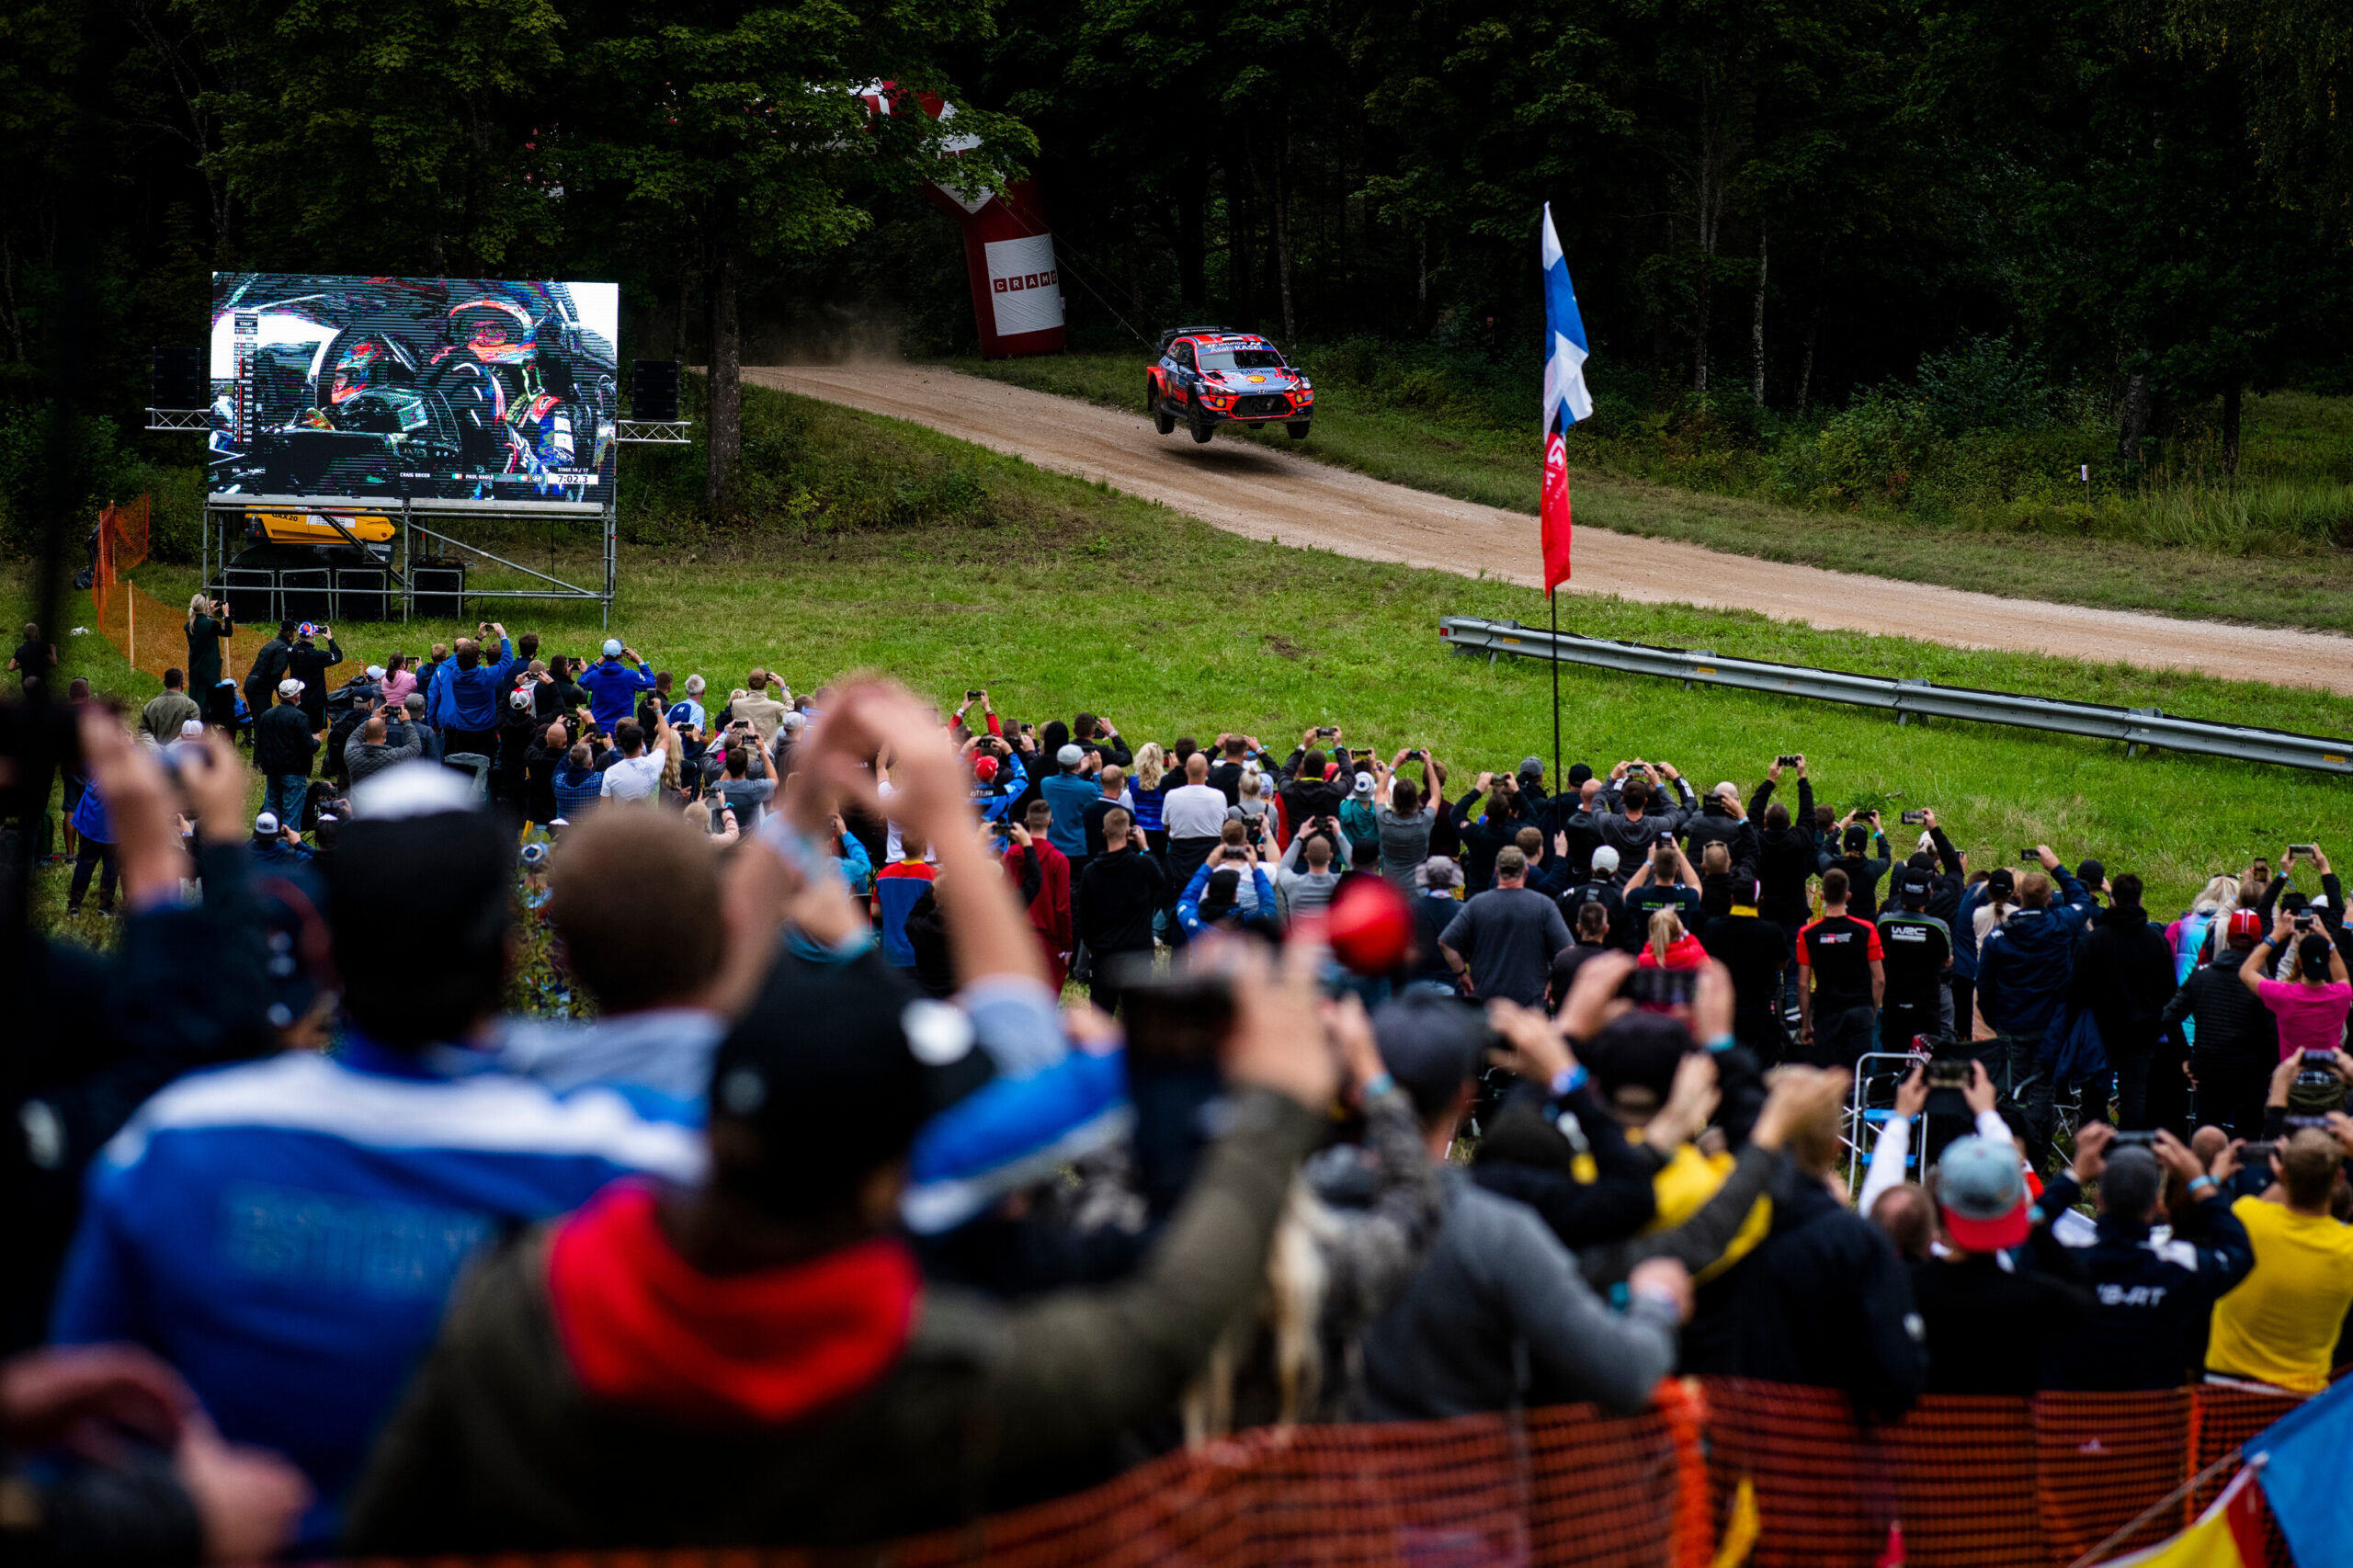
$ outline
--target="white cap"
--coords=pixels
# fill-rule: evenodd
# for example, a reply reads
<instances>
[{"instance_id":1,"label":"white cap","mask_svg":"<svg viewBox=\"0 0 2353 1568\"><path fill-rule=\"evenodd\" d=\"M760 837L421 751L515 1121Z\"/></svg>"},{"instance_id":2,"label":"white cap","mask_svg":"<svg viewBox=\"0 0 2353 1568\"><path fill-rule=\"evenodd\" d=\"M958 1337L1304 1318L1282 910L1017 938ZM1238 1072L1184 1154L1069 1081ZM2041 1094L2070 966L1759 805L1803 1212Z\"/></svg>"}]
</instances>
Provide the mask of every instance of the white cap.
<instances>
[{"instance_id":1,"label":"white cap","mask_svg":"<svg viewBox=\"0 0 2353 1568\"><path fill-rule=\"evenodd\" d=\"M620 657L623 652L623 645L620 639L608 638L603 643L602 650L604 657Z\"/></svg>"},{"instance_id":2,"label":"white cap","mask_svg":"<svg viewBox=\"0 0 2353 1568\"><path fill-rule=\"evenodd\" d=\"M281 830L279 820L273 812L264 811L256 816L254 829L256 835L264 836L276 836Z\"/></svg>"},{"instance_id":3,"label":"white cap","mask_svg":"<svg viewBox=\"0 0 2353 1568\"><path fill-rule=\"evenodd\" d=\"M192 719L184 721L180 733L183 739L192 739L200 738L204 733L204 725L201 720Z\"/></svg>"},{"instance_id":4,"label":"white cap","mask_svg":"<svg viewBox=\"0 0 2353 1568\"><path fill-rule=\"evenodd\" d=\"M798 732L805 726L807 717L797 711L790 711L782 716L779 722L781 730L791 732Z\"/></svg>"},{"instance_id":5,"label":"white cap","mask_svg":"<svg viewBox=\"0 0 2353 1568\"><path fill-rule=\"evenodd\" d=\"M527 688L518 687L510 694L510 706L518 710L528 710L535 705L532 692Z\"/></svg>"},{"instance_id":6,"label":"white cap","mask_svg":"<svg viewBox=\"0 0 2353 1568\"><path fill-rule=\"evenodd\" d=\"M351 791L353 815L378 820L397 820L477 809L473 788L469 777L435 763L418 760L404 762L369 777Z\"/></svg>"},{"instance_id":7,"label":"white cap","mask_svg":"<svg viewBox=\"0 0 2353 1568\"><path fill-rule=\"evenodd\" d=\"M1592 869L1597 872L1608 872L1616 870L1620 865L1620 854L1614 847L1605 845L1594 850L1590 862Z\"/></svg>"},{"instance_id":8,"label":"white cap","mask_svg":"<svg viewBox=\"0 0 2353 1568\"><path fill-rule=\"evenodd\" d=\"M369 679L380 681L384 678L385 671L383 666L371 665L366 668L366 674Z\"/></svg>"},{"instance_id":9,"label":"white cap","mask_svg":"<svg viewBox=\"0 0 2353 1568\"><path fill-rule=\"evenodd\" d=\"M304 690L304 683L299 679L289 676L279 682L277 690L279 697L290 699L299 698Z\"/></svg>"},{"instance_id":10,"label":"white cap","mask_svg":"<svg viewBox=\"0 0 2353 1568\"><path fill-rule=\"evenodd\" d=\"M1065 769L1078 767L1084 761L1085 752L1075 743L1068 743L1059 749L1056 759L1059 766Z\"/></svg>"}]
</instances>

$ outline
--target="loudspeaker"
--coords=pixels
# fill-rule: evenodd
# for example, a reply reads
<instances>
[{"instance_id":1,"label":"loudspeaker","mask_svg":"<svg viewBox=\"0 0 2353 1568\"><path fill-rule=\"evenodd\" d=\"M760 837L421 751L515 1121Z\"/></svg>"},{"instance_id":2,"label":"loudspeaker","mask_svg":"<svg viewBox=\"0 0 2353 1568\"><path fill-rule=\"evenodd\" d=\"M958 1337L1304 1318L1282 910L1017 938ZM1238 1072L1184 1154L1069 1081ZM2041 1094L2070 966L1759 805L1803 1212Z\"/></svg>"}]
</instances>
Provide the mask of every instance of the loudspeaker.
<instances>
[{"instance_id":1,"label":"loudspeaker","mask_svg":"<svg viewBox=\"0 0 2353 1568\"><path fill-rule=\"evenodd\" d=\"M328 624L333 619L332 572L326 568L281 570L278 574L278 596L281 619Z\"/></svg>"},{"instance_id":2,"label":"loudspeaker","mask_svg":"<svg viewBox=\"0 0 2353 1568\"><path fill-rule=\"evenodd\" d=\"M282 618L277 588L277 573L272 569L230 566L222 571L221 595L229 604L239 623L274 623Z\"/></svg>"},{"instance_id":3,"label":"loudspeaker","mask_svg":"<svg viewBox=\"0 0 2353 1568\"><path fill-rule=\"evenodd\" d=\"M679 364L676 361L639 360L632 361L631 393L632 411L631 417L636 420L671 422L678 419Z\"/></svg>"},{"instance_id":4,"label":"loudspeaker","mask_svg":"<svg viewBox=\"0 0 2353 1568\"><path fill-rule=\"evenodd\" d=\"M335 621L383 621L391 619L388 594L389 572L376 568L341 568L335 572Z\"/></svg>"},{"instance_id":5,"label":"loudspeaker","mask_svg":"<svg viewBox=\"0 0 2353 1568\"><path fill-rule=\"evenodd\" d=\"M211 402L206 348L157 347L153 349L150 406L157 409L191 410L206 408Z\"/></svg>"},{"instance_id":6,"label":"loudspeaker","mask_svg":"<svg viewBox=\"0 0 2353 1568\"><path fill-rule=\"evenodd\" d=\"M413 563L410 576L415 589L415 614L426 620L463 622L466 614L464 587L467 563L460 560Z\"/></svg>"}]
</instances>

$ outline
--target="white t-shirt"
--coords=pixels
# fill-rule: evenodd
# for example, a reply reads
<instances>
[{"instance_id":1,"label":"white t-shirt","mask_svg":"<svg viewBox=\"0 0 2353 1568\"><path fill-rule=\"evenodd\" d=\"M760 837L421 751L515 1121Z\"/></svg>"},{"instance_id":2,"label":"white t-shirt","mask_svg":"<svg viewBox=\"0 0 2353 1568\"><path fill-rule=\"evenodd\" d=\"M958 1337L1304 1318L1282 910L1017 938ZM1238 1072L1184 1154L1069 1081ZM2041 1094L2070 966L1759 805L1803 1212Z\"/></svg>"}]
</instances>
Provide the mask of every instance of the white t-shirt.
<instances>
[{"instance_id":1,"label":"white t-shirt","mask_svg":"<svg viewBox=\"0 0 2353 1568\"><path fill-rule=\"evenodd\" d=\"M1163 824L1171 838L1219 837L1229 808L1223 793L1212 786L1188 784L1168 791L1163 801Z\"/></svg>"},{"instance_id":2,"label":"white t-shirt","mask_svg":"<svg viewBox=\"0 0 2353 1568\"><path fill-rule=\"evenodd\" d=\"M605 771L599 793L602 798L629 801L651 799L659 787L665 758L661 753L642 753L639 756L621 758Z\"/></svg>"}]
</instances>

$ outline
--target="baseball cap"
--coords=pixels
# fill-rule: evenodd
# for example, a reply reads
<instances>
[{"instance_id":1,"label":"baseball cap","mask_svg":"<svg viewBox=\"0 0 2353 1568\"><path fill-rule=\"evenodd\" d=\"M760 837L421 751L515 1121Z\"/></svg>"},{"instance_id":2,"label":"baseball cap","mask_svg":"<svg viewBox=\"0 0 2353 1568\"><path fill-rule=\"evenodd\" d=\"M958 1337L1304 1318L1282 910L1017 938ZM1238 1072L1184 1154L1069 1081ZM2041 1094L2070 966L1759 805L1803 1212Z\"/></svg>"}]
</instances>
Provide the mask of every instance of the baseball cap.
<instances>
[{"instance_id":1,"label":"baseball cap","mask_svg":"<svg viewBox=\"0 0 2353 1568\"><path fill-rule=\"evenodd\" d=\"M1619 852L1612 846L1605 845L1594 849L1590 861L1591 869L1597 873L1614 872L1620 864Z\"/></svg>"},{"instance_id":2,"label":"baseball cap","mask_svg":"<svg viewBox=\"0 0 2353 1568\"><path fill-rule=\"evenodd\" d=\"M2110 1150L2098 1180L2104 1206L2111 1211L2135 1220L2146 1213L2158 1198L2163 1175L2154 1155L2145 1148L2129 1146Z\"/></svg>"},{"instance_id":3,"label":"baseball cap","mask_svg":"<svg viewBox=\"0 0 2353 1568\"><path fill-rule=\"evenodd\" d=\"M2307 977L2317 976L2324 980L2327 977L2334 945L2330 937L2324 931L2314 930L2306 934L2298 945L2300 971Z\"/></svg>"},{"instance_id":4,"label":"baseball cap","mask_svg":"<svg viewBox=\"0 0 2353 1568\"><path fill-rule=\"evenodd\" d=\"M2076 870L2077 880L2095 892L2107 881L2104 864L2097 859L2087 858L2081 862Z\"/></svg>"},{"instance_id":5,"label":"baseball cap","mask_svg":"<svg viewBox=\"0 0 2353 1568\"><path fill-rule=\"evenodd\" d=\"M1369 797L1374 793L1375 780L1370 773L1358 773L1354 776L1352 791L1356 795Z\"/></svg>"},{"instance_id":6,"label":"baseball cap","mask_svg":"<svg viewBox=\"0 0 2353 1568\"><path fill-rule=\"evenodd\" d=\"M1059 766L1064 768L1077 767L1083 761L1085 754L1082 748L1074 744L1064 744L1057 752L1056 759Z\"/></svg>"},{"instance_id":7,"label":"baseball cap","mask_svg":"<svg viewBox=\"0 0 2353 1568\"><path fill-rule=\"evenodd\" d=\"M1990 892L1998 892L2006 897L2015 892L2015 876L2008 867L1999 867L1993 869L1988 876L1986 885Z\"/></svg>"},{"instance_id":8,"label":"baseball cap","mask_svg":"<svg viewBox=\"0 0 2353 1568\"><path fill-rule=\"evenodd\" d=\"M1939 1206L1949 1233L1957 1247L1979 1253L2002 1251L2023 1243L2029 1233L2028 1194L2017 1151L2009 1145L1972 1134L1956 1140L1947 1146L1938 1165Z\"/></svg>"},{"instance_id":9,"label":"baseball cap","mask_svg":"<svg viewBox=\"0 0 2353 1568\"><path fill-rule=\"evenodd\" d=\"M1518 778L1525 778L1541 776L1544 766L1540 758L1531 756L1523 758L1518 765L1517 771Z\"/></svg>"},{"instance_id":10,"label":"baseball cap","mask_svg":"<svg viewBox=\"0 0 2353 1568\"><path fill-rule=\"evenodd\" d=\"M280 821L274 812L263 810L255 819L254 831L259 836L276 836L281 830Z\"/></svg>"},{"instance_id":11,"label":"baseball cap","mask_svg":"<svg viewBox=\"0 0 2353 1568\"><path fill-rule=\"evenodd\" d=\"M2260 940L2264 931L2264 924L2260 915L2253 909L2236 909L2229 915L2225 938L2245 937L2251 940Z\"/></svg>"},{"instance_id":12,"label":"baseball cap","mask_svg":"<svg viewBox=\"0 0 2353 1568\"><path fill-rule=\"evenodd\" d=\"M367 665L366 674L369 680L381 680L385 675L384 667L378 665Z\"/></svg>"},{"instance_id":13,"label":"baseball cap","mask_svg":"<svg viewBox=\"0 0 2353 1568\"><path fill-rule=\"evenodd\" d=\"M1850 852L1862 850L1869 843L1869 829L1861 823L1848 824L1844 835L1844 846Z\"/></svg>"},{"instance_id":14,"label":"baseball cap","mask_svg":"<svg viewBox=\"0 0 2353 1568\"><path fill-rule=\"evenodd\" d=\"M1444 856L1431 856L1426 859L1416 870L1415 881L1419 886L1432 891L1449 890L1458 884L1459 868L1455 860Z\"/></svg>"},{"instance_id":15,"label":"baseball cap","mask_svg":"<svg viewBox=\"0 0 2353 1568\"><path fill-rule=\"evenodd\" d=\"M510 706L518 710L529 710L535 705L532 692L529 688L518 687L509 695Z\"/></svg>"},{"instance_id":16,"label":"baseball cap","mask_svg":"<svg viewBox=\"0 0 2353 1568\"><path fill-rule=\"evenodd\" d=\"M796 711L785 713L779 722L781 729L787 732L798 732L805 726L807 716Z\"/></svg>"},{"instance_id":17,"label":"baseball cap","mask_svg":"<svg viewBox=\"0 0 2353 1568\"><path fill-rule=\"evenodd\" d=\"M1894 890L1903 898L1927 900L1933 892L1933 883L1927 874L1915 869L1907 869L1895 878Z\"/></svg>"},{"instance_id":18,"label":"baseball cap","mask_svg":"<svg viewBox=\"0 0 2353 1568\"><path fill-rule=\"evenodd\" d=\"M602 654L606 657L620 657L623 651L623 643L618 638L608 638L602 643Z\"/></svg>"},{"instance_id":19,"label":"baseball cap","mask_svg":"<svg viewBox=\"0 0 2353 1568\"><path fill-rule=\"evenodd\" d=\"M314 637L316 633L316 628L313 624L306 621L300 624L297 632L298 639L307 639Z\"/></svg>"},{"instance_id":20,"label":"baseball cap","mask_svg":"<svg viewBox=\"0 0 2353 1568\"><path fill-rule=\"evenodd\" d=\"M999 772L997 760L992 756L983 755L973 761L973 776L982 782L993 782Z\"/></svg>"},{"instance_id":21,"label":"baseball cap","mask_svg":"<svg viewBox=\"0 0 2353 1568\"><path fill-rule=\"evenodd\" d=\"M1385 1069L1411 1098L1418 1114L1427 1118L1443 1109L1477 1070L1492 1034L1482 1013L1460 1001L1430 992L1410 992L1383 1004L1370 1018L1376 1045Z\"/></svg>"},{"instance_id":22,"label":"baseball cap","mask_svg":"<svg viewBox=\"0 0 2353 1568\"><path fill-rule=\"evenodd\" d=\"M868 1173L905 1154L923 1123L988 1075L985 1053L972 1051L972 1026L959 1009L917 995L877 949L845 963L813 962L788 953L776 961L749 1009L719 1046L712 1070L709 1111L714 1130L727 1123L746 1137L725 1142L743 1152L716 1162L715 1182L767 1214L787 1219L835 1212L850 1205Z\"/></svg>"},{"instance_id":23,"label":"baseball cap","mask_svg":"<svg viewBox=\"0 0 2353 1568\"><path fill-rule=\"evenodd\" d=\"M204 725L201 720L191 719L184 721L180 733L183 738L200 738L204 732Z\"/></svg>"},{"instance_id":24,"label":"baseball cap","mask_svg":"<svg viewBox=\"0 0 2353 1568\"><path fill-rule=\"evenodd\" d=\"M277 687L278 693L281 698L291 699L299 697L305 688L303 681L290 676L281 680Z\"/></svg>"}]
</instances>

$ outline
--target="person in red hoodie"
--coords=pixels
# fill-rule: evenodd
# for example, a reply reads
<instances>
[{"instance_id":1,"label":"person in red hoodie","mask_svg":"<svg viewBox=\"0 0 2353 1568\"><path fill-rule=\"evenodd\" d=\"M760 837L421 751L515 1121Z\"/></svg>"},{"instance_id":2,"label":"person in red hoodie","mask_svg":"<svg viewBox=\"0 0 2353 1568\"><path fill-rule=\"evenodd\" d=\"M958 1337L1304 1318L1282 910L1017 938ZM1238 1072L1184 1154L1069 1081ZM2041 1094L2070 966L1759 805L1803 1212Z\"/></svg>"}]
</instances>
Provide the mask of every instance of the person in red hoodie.
<instances>
[{"instance_id":1,"label":"person in red hoodie","mask_svg":"<svg viewBox=\"0 0 2353 1568\"><path fill-rule=\"evenodd\" d=\"M349 1510L345 1549L362 1556L663 1546L847 1546L933 1528L1078 1485L1102 1473L1120 1432L1168 1411L1222 1333L1262 1290L1269 1244L1300 1160L1323 1138L1338 1077L1313 984L1321 949L1295 950L1279 981L1247 953L1233 980L1235 1023L1220 1048L1229 1113L1148 1256L1122 1280L1006 1301L926 1282L896 1222L913 1139L973 1058L972 1016L910 994L892 968L862 948L848 960L782 953L719 1049L711 1080L706 1178L689 1188L617 1186L580 1212L494 1244L468 1274ZM892 810L939 853L945 913L965 994L1040 983L1042 969L1011 889L981 845L961 768L942 731L903 692L878 685L849 688L830 706L813 745L847 759L896 744ZM816 849L772 843L766 831L737 852L776 856L780 898L815 886ZM801 798L851 774L821 754L793 780Z\"/></svg>"},{"instance_id":2,"label":"person in red hoodie","mask_svg":"<svg viewBox=\"0 0 2353 1568\"><path fill-rule=\"evenodd\" d=\"M1699 937L1688 932L1675 911L1661 909L1651 915L1647 940L1638 958L1638 967L1674 970L1697 970L1705 968L1710 957Z\"/></svg>"},{"instance_id":3,"label":"person in red hoodie","mask_svg":"<svg viewBox=\"0 0 2353 1568\"><path fill-rule=\"evenodd\" d=\"M1011 828L1011 842L1004 856L1004 864L1018 888L1030 889L1033 868L1036 880L1026 911L1045 954L1049 983L1058 995L1064 985L1073 948L1071 866L1068 858L1050 843L1046 833L1051 819L1051 804L1041 800L1031 801L1027 825Z\"/></svg>"}]
</instances>

